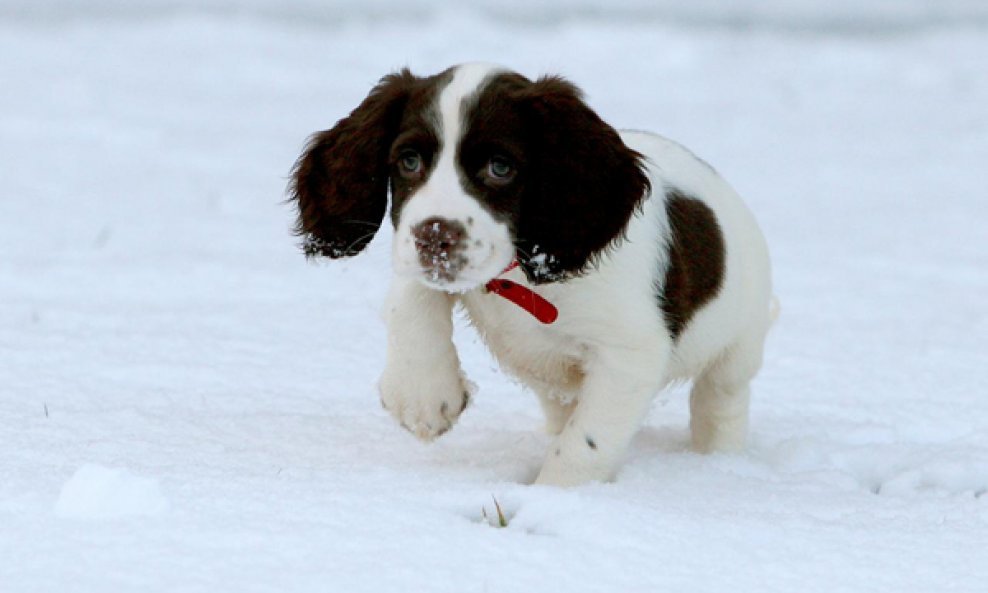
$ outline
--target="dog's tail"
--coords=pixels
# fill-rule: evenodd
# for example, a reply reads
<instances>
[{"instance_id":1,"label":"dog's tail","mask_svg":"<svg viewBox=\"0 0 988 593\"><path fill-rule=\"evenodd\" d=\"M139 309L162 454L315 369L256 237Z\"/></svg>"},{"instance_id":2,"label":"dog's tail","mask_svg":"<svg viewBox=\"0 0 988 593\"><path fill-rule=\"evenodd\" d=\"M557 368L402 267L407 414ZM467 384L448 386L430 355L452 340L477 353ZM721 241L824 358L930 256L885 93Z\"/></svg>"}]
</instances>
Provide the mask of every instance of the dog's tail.
<instances>
[{"instance_id":1,"label":"dog's tail","mask_svg":"<svg viewBox=\"0 0 988 593\"><path fill-rule=\"evenodd\" d=\"M774 325L780 315L781 311L781 304L779 299L775 294L771 298L769 306L770 325Z\"/></svg>"}]
</instances>

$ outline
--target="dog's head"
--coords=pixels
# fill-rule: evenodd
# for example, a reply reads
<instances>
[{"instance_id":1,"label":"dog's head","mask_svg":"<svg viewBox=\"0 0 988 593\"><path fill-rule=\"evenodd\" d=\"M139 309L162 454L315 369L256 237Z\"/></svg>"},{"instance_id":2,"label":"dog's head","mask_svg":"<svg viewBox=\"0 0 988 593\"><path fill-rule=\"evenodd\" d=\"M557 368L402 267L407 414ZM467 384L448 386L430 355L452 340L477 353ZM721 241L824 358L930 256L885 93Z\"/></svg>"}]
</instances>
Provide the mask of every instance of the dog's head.
<instances>
[{"instance_id":1,"label":"dog's head","mask_svg":"<svg viewBox=\"0 0 988 593\"><path fill-rule=\"evenodd\" d=\"M518 74L485 65L458 66L432 77L416 77L407 70L386 76L348 117L331 129L315 134L294 168L291 194L300 211L297 226L306 255L337 258L355 255L365 247L381 224L391 195L391 216L395 229L393 263L397 274L416 276L430 286L451 292L469 290L495 277L515 258L532 283L558 281L582 273L623 231L629 218L650 189L639 154L626 147L614 129L602 121L582 100L580 90L558 76L532 81Z\"/></svg>"}]
</instances>

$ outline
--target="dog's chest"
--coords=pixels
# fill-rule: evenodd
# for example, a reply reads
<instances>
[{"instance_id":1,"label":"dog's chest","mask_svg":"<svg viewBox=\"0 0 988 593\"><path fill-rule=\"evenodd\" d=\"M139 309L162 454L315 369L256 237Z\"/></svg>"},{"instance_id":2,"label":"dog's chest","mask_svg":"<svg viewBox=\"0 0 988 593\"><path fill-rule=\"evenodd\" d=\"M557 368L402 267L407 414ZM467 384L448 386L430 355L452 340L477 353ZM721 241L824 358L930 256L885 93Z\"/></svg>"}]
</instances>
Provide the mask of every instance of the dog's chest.
<instances>
[{"instance_id":1,"label":"dog's chest","mask_svg":"<svg viewBox=\"0 0 988 593\"><path fill-rule=\"evenodd\" d=\"M509 372L526 382L534 381L552 384L560 388L571 384L574 389L582 375L582 364L587 351L579 340L563 330L563 324L544 324L529 312L508 300L485 289L477 289L461 296L461 300L471 321L499 363Z\"/></svg>"}]
</instances>

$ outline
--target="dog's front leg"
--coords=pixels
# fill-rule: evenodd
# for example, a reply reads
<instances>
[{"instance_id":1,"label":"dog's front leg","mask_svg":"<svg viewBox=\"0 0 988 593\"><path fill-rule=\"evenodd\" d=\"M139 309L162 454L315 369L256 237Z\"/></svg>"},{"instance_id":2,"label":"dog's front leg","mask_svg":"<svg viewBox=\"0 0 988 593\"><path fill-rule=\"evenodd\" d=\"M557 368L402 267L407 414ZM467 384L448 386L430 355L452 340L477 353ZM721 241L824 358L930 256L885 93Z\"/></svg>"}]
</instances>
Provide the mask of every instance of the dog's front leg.
<instances>
[{"instance_id":1,"label":"dog's front leg","mask_svg":"<svg viewBox=\"0 0 988 593\"><path fill-rule=\"evenodd\" d=\"M469 398L452 338L453 325L452 318L453 295L430 289L414 279L394 277L385 306L384 315L388 328L388 341L386 365L379 383L379 388L382 404L403 426L419 438L428 441L448 431L465 407Z\"/></svg>"},{"instance_id":2,"label":"dog's front leg","mask_svg":"<svg viewBox=\"0 0 988 593\"><path fill-rule=\"evenodd\" d=\"M562 431L550 448L536 484L563 486L575 485L593 481L606 481L612 478L621 461L632 438L637 431L647 412L652 398L662 385L665 365L668 356L659 345L651 345L639 349L615 348L599 348L588 358L584 369L586 374L576 407Z\"/></svg>"}]
</instances>

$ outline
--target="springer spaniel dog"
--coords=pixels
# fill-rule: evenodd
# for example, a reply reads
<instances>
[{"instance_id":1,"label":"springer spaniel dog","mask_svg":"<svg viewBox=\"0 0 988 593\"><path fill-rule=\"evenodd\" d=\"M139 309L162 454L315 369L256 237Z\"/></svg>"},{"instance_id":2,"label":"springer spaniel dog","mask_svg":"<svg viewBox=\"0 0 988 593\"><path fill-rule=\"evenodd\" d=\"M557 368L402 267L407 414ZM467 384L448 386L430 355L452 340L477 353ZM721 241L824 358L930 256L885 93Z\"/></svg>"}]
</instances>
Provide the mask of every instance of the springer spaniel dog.
<instances>
[{"instance_id":1,"label":"springer spaniel dog","mask_svg":"<svg viewBox=\"0 0 988 593\"><path fill-rule=\"evenodd\" d=\"M739 450L744 444L748 426L749 383L761 366L764 340L775 313L766 243L751 212L713 168L679 145L660 136L638 131L616 131L589 108L576 86L555 75L534 80L487 64L466 64L424 78L406 70L385 76L357 108L332 128L314 135L294 168L290 194L298 209L298 229L306 256L349 257L361 252L380 226L391 198L393 277L384 314L388 329L386 365L378 386L382 404L402 426L426 442L450 430L472 395L452 340L454 308L459 302L502 367L534 391L544 411L547 431L555 436L535 483L564 486L612 479L655 394L671 382L692 379L690 427L693 447L702 452Z\"/></svg>"}]
</instances>

